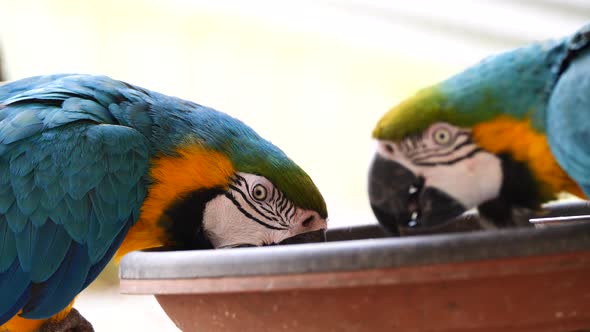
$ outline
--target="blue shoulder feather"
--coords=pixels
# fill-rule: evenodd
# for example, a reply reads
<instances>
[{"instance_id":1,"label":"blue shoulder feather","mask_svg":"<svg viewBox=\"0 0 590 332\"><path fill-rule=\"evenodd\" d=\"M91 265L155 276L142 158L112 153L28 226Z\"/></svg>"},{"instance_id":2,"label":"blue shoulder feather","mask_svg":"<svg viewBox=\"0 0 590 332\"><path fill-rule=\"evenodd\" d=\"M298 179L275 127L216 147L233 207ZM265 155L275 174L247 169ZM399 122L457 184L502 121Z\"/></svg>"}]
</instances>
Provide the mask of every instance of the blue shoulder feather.
<instances>
[{"instance_id":1,"label":"blue shoulder feather","mask_svg":"<svg viewBox=\"0 0 590 332\"><path fill-rule=\"evenodd\" d=\"M102 77L67 75L56 75L48 77L35 77L0 86L0 241L0 326L22 308L22 316L31 319L45 318L59 312L85 287L95 278L117 249L131 225L137 220L141 204L145 196L150 146L146 135L151 125L146 107L138 96L132 103L124 95L135 93L123 83Z\"/></svg>"},{"instance_id":2,"label":"blue shoulder feather","mask_svg":"<svg viewBox=\"0 0 590 332\"><path fill-rule=\"evenodd\" d=\"M568 49L568 55L558 67L561 73L550 97L547 113L547 134L551 150L559 164L580 186L586 195L590 198L590 65L590 24L571 38Z\"/></svg>"}]
</instances>

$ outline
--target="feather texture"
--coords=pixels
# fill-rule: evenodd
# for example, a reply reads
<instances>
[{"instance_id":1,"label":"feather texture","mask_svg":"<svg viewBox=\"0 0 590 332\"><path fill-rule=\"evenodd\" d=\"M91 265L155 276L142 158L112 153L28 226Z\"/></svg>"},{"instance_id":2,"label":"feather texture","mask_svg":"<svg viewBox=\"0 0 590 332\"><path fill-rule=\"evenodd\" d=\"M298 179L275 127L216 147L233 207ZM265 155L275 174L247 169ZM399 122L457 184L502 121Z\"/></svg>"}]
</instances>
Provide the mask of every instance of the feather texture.
<instances>
[{"instance_id":1,"label":"feather texture","mask_svg":"<svg viewBox=\"0 0 590 332\"><path fill-rule=\"evenodd\" d=\"M460 127L472 128L481 147L495 153L509 152L513 155L527 156L517 159L530 165L542 187L551 188L551 196L563 190L578 194L582 190L586 197L590 197L590 150L587 143L590 139L590 23L570 36L554 40L531 44L492 56L440 83L420 91L416 95L401 103L385 114L374 129L373 136L378 139L397 141L421 132L435 122L447 122ZM501 131L505 138L484 137L487 133L480 128L490 128L507 121L522 127L527 127L527 134L510 138L518 129ZM538 138L535 150L531 152L524 140L533 136Z\"/></svg>"},{"instance_id":2,"label":"feather texture","mask_svg":"<svg viewBox=\"0 0 590 332\"><path fill-rule=\"evenodd\" d=\"M117 248L127 229L137 218L135 211L140 207L145 195L145 189L137 191L137 186L146 186L143 180L148 168L149 144L146 137L132 128L119 125L106 106L93 97L100 93L87 87L76 86L75 81L57 83L54 77L34 78L5 85L0 90L0 152L0 181L2 185L0 192L0 236L3 240L0 246L0 286L3 296L0 302L0 325L17 311L23 308L22 316L28 318L45 318L58 312L97 276L97 268L102 269L111 256L105 257L111 247ZM113 97L102 97L101 101L117 99Z\"/></svg>"},{"instance_id":3,"label":"feather texture","mask_svg":"<svg viewBox=\"0 0 590 332\"><path fill-rule=\"evenodd\" d=\"M584 37L575 38L575 55L568 59L568 63L558 81L549 101L547 113L548 138L553 155L562 167L580 186L586 195L590 198L590 148L588 144L590 140L590 27L586 31Z\"/></svg>"},{"instance_id":4,"label":"feather texture","mask_svg":"<svg viewBox=\"0 0 590 332\"><path fill-rule=\"evenodd\" d=\"M0 241L0 293L4 295L0 299L0 326L22 308L22 317L33 319L47 318L59 312L100 273L122 243L128 231L138 219L149 185L153 182L148 170L155 157L176 155L180 147L192 144L223 155L237 170L265 175L300 207L317 210L324 218L327 214L323 198L309 177L279 149L259 136L242 122L227 115L194 103L156 93L103 76L69 75L68 74L28 78L0 86ZM204 175L208 171L200 165L189 165Z\"/></svg>"}]
</instances>

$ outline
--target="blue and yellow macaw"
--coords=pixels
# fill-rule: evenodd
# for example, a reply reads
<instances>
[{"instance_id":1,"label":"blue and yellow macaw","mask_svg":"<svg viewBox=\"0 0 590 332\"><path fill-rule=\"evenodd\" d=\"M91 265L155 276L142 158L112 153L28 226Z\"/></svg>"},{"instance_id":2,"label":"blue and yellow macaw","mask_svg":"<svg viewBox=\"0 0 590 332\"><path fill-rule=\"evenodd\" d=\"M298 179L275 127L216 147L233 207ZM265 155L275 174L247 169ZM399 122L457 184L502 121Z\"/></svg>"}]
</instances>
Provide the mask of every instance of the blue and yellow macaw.
<instances>
[{"instance_id":1,"label":"blue and yellow macaw","mask_svg":"<svg viewBox=\"0 0 590 332\"><path fill-rule=\"evenodd\" d=\"M121 255L133 250L162 246L184 249L219 248L266 245L289 242L320 240L326 228L327 209L322 196L308 175L278 148L258 135L242 122L225 114L195 103L164 95L103 76L55 75L27 78L0 86L0 331L20 332L69 330L73 326L79 331L92 331L91 327L72 307L73 299L93 281L116 252Z\"/></svg>"},{"instance_id":2,"label":"blue and yellow macaw","mask_svg":"<svg viewBox=\"0 0 590 332\"><path fill-rule=\"evenodd\" d=\"M404 227L439 226L468 209L477 207L481 215L495 227L509 226L522 223L517 216L527 216L526 211L539 211L541 203L554 199L559 192L568 192L583 198L590 196L590 24L574 34L561 39L532 44L487 58L470 68L440 83L424 89L395 107L383 116L372 133L378 143L377 152L370 171L369 194L373 211L380 222L396 234Z\"/></svg>"}]
</instances>

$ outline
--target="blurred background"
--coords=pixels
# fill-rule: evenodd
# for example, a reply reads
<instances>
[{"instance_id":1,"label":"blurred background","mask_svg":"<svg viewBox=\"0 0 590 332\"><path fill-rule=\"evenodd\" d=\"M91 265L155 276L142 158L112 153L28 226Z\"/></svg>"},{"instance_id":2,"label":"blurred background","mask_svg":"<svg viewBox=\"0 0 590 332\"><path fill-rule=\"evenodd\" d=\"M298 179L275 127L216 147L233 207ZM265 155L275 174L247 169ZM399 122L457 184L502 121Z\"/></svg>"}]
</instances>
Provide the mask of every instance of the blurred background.
<instances>
[{"instance_id":1,"label":"blurred background","mask_svg":"<svg viewBox=\"0 0 590 332\"><path fill-rule=\"evenodd\" d=\"M490 54L530 42L570 34L590 19L590 2L585 0L464 1L311 0L109 0L84 1L64 0L0 0L0 73L5 81L36 75L63 72L103 74L147 88L207 105L242 119L262 135L279 146L311 175L327 200L331 227L374 222L366 194L366 177L373 150L371 131L378 118L392 106L421 87L437 82ZM77 307L94 325L97 331L177 331L152 297L118 295L117 267L111 265L95 283L78 298Z\"/></svg>"}]
</instances>

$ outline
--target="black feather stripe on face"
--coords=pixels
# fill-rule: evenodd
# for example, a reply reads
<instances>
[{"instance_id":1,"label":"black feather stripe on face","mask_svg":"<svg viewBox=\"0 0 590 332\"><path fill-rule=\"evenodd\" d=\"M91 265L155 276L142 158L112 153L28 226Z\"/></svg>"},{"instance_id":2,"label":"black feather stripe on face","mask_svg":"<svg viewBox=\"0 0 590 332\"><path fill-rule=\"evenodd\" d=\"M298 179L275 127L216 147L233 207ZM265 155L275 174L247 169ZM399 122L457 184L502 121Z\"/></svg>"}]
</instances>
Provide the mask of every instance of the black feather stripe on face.
<instances>
[{"instance_id":1,"label":"black feather stripe on face","mask_svg":"<svg viewBox=\"0 0 590 332\"><path fill-rule=\"evenodd\" d=\"M264 178L249 178L253 175L242 176L237 173L233 178L228 191L225 195L238 210L243 215L250 220L270 230L285 231L291 227L290 220L295 216L296 208L292 202L279 190L274 185ZM253 190L258 186L264 187L267 194L259 198L254 197Z\"/></svg>"},{"instance_id":2,"label":"black feather stripe on face","mask_svg":"<svg viewBox=\"0 0 590 332\"><path fill-rule=\"evenodd\" d=\"M289 228L283 227L277 227L269 224L255 217L244 209L244 208L235 198L231 193L225 193L226 197L230 200L243 215L253 221L265 227L266 228L274 230L284 230ZM233 191L237 191L240 189L236 188L231 188L235 190ZM252 206L253 206L251 202L247 202Z\"/></svg>"},{"instance_id":3,"label":"black feather stripe on face","mask_svg":"<svg viewBox=\"0 0 590 332\"><path fill-rule=\"evenodd\" d=\"M188 193L179 198L170 205L165 211L159 221L159 225L166 230L167 242L171 246L178 249L213 249L213 247L203 230L203 216L207 202L219 195L223 195L225 190L216 187L214 188L202 189Z\"/></svg>"}]
</instances>

